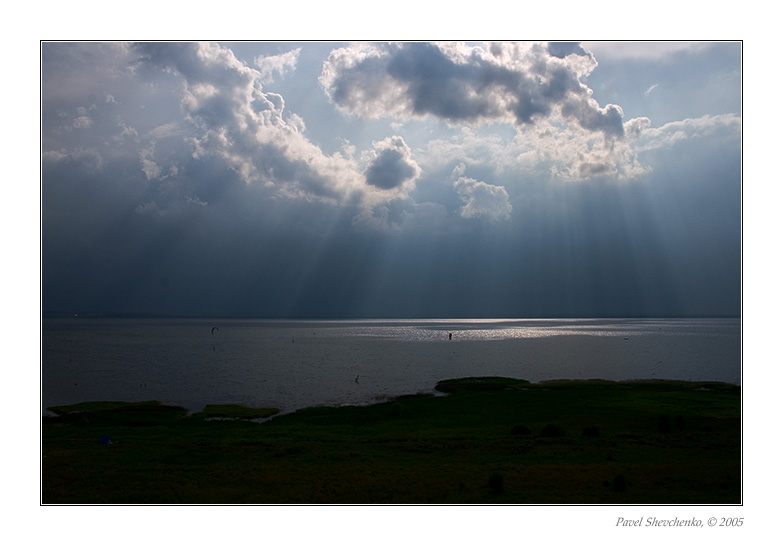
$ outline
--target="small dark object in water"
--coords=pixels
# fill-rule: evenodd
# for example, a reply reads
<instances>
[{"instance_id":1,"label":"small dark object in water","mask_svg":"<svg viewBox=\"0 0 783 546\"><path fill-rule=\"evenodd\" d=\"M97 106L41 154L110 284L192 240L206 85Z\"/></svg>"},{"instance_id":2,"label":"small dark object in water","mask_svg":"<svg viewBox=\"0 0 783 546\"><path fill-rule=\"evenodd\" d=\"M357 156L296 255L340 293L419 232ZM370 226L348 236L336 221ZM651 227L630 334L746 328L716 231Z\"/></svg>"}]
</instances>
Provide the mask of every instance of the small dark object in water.
<instances>
[{"instance_id":1,"label":"small dark object in water","mask_svg":"<svg viewBox=\"0 0 783 546\"><path fill-rule=\"evenodd\" d=\"M103 444L109 444L111 443L111 439L110 436L101 436L99 440L100 443Z\"/></svg>"},{"instance_id":2,"label":"small dark object in water","mask_svg":"<svg viewBox=\"0 0 783 546\"><path fill-rule=\"evenodd\" d=\"M357 375L355 379L355 381L358 385L359 379L359 375Z\"/></svg>"}]
</instances>

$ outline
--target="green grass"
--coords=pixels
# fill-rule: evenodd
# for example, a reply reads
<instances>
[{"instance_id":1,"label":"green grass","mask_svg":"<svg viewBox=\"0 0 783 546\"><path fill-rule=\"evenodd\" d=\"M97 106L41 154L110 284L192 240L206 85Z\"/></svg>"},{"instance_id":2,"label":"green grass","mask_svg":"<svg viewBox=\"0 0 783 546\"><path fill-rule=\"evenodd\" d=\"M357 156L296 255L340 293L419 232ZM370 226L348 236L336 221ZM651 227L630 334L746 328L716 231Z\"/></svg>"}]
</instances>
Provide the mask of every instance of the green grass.
<instances>
[{"instance_id":1,"label":"green grass","mask_svg":"<svg viewBox=\"0 0 783 546\"><path fill-rule=\"evenodd\" d=\"M42 421L42 501L46 504L150 503L359 504L397 503L630 504L736 504L741 503L741 388L716 383L563 381L535 384L506 378L468 378L439 383L437 388L451 393L445 396L406 396L381 404L358 407L315 407L277 416L262 423L240 420L204 420L204 413L227 411L221 405L189 417L184 409L152 403L132 404L76 405ZM240 417L248 408L230 406L227 417ZM110 445L98 440L110 435Z\"/></svg>"},{"instance_id":2,"label":"green grass","mask_svg":"<svg viewBox=\"0 0 783 546\"><path fill-rule=\"evenodd\" d=\"M436 384L436 390L446 393L461 391L495 391L513 388L525 388L530 385L530 382L525 380L500 377L470 377L464 378L449 379L440 381Z\"/></svg>"}]
</instances>

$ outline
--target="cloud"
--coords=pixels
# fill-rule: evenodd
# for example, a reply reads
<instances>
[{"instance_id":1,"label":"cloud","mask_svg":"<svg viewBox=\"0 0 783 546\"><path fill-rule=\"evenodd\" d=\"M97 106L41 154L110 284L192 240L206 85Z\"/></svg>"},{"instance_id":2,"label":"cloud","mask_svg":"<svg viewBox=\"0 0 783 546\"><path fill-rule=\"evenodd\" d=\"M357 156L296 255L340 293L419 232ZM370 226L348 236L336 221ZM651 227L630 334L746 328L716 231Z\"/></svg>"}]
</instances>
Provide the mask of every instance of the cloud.
<instances>
[{"instance_id":1,"label":"cloud","mask_svg":"<svg viewBox=\"0 0 783 546\"><path fill-rule=\"evenodd\" d=\"M742 127L742 120L740 116L733 114L722 114L720 115L707 115L697 118L690 118L678 121L667 123L660 127L651 128L648 123L633 132L638 133L636 147L637 151L643 151L672 146L679 140L712 136L724 136L735 140L740 134Z\"/></svg>"},{"instance_id":2,"label":"cloud","mask_svg":"<svg viewBox=\"0 0 783 546\"><path fill-rule=\"evenodd\" d=\"M147 147L142 149L139 153L139 158L141 162L143 171L148 181L149 180L160 177L161 168L154 162L154 141Z\"/></svg>"},{"instance_id":3,"label":"cloud","mask_svg":"<svg viewBox=\"0 0 783 546\"><path fill-rule=\"evenodd\" d=\"M628 180L637 178L649 170L638 161L634 139L650 124L647 118L634 118L624 124L625 139L608 141L601 135L578 126L564 126L554 121L540 124L537 128L520 132L508 140L498 135L485 135L473 128L465 128L458 133L445 138L430 140L421 156L420 164L428 170L443 168L459 163L490 166L498 176L509 175L519 180L584 181L598 177L603 179Z\"/></svg>"},{"instance_id":4,"label":"cloud","mask_svg":"<svg viewBox=\"0 0 783 546\"><path fill-rule=\"evenodd\" d=\"M597 67L596 59L578 43L494 43L477 46L449 43L357 44L332 51L323 66L320 81L332 102L344 113L370 118L391 117L395 119L437 118L462 129L446 138L430 139L424 160L428 163L475 163L478 158L488 158L498 171L523 169L526 175L542 175L561 180L584 180L595 178L632 179L645 172L636 157L626 130L636 130L641 122L634 119L625 121L622 108L616 104L598 105L590 88L580 81ZM480 126L507 124L516 134L511 139L473 132Z\"/></svg>"},{"instance_id":5,"label":"cloud","mask_svg":"<svg viewBox=\"0 0 783 546\"><path fill-rule=\"evenodd\" d=\"M640 153L673 146L679 141L710 137L734 141L740 136L743 118L735 114L708 115L667 123L659 127L652 127L650 119L645 117L633 118L624 123L624 139L608 141L595 133L578 126L563 126L556 123L542 123L537 129L518 133L512 140L505 140L496 135L486 136L472 128L466 128L448 138L429 140L420 162L426 169L436 169L460 162L468 165L489 164L499 174L524 174L526 178L534 178L564 181L583 181L599 178L606 180L633 180L650 173L652 169L638 158Z\"/></svg>"},{"instance_id":6,"label":"cloud","mask_svg":"<svg viewBox=\"0 0 783 546\"><path fill-rule=\"evenodd\" d=\"M494 43L481 47L455 43L394 43L390 44L359 44L334 50L325 63L319 80L335 105L345 112L368 117L413 117L432 116L453 123L488 123L502 121L525 127L558 115L588 130L602 132L606 138L623 138L622 110L614 105L600 106L592 97L592 91L579 80L597 66L595 59L580 47L572 44Z\"/></svg>"},{"instance_id":7,"label":"cloud","mask_svg":"<svg viewBox=\"0 0 783 546\"><path fill-rule=\"evenodd\" d=\"M47 150L42 153L42 161L47 164L65 163L72 164L77 164L87 172L91 173L102 170L105 161L96 149L79 146L69 150L62 149L60 150Z\"/></svg>"},{"instance_id":8,"label":"cloud","mask_svg":"<svg viewBox=\"0 0 783 546\"><path fill-rule=\"evenodd\" d=\"M573 54L585 56L589 57L591 54L584 49L579 42L549 42L547 46L547 51L553 56L561 58L565 58L569 55Z\"/></svg>"},{"instance_id":9,"label":"cloud","mask_svg":"<svg viewBox=\"0 0 783 546\"><path fill-rule=\"evenodd\" d=\"M420 166L411 158L411 151L402 137L394 136L373 144L374 148L370 161L365 173L367 184L382 190L397 190L406 195L421 172Z\"/></svg>"},{"instance_id":10,"label":"cloud","mask_svg":"<svg viewBox=\"0 0 783 546\"><path fill-rule=\"evenodd\" d=\"M502 211L503 192L534 180L634 179L650 170L637 159L637 153L740 124L740 117L728 115L686 120L651 129L649 118L626 120L618 105L599 106L582 80L597 66L594 56L578 43L500 43L475 46L459 43L359 44L331 51L319 77L333 103L344 111L369 117L396 116L394 133L354 133L341 126L344 145L329 155L310 138L303 119L289 110L284 97L263 88L264 79L289 73L298 64L299 48L280 55L256 58L255 68L239 60L230 49L207 43L147 43L139 44L58 44L44 47L42 135L43 161L91 171L121 173L144 187L144 199L132 206L155 203L159 210L185 208L191 198L215 207L219 193L236 181L244 182L268 206L281 200L324 203L352 209L350 214L376 213L395 200L407 200L406 207L413 207L412 199L445 203L452 212L459 206L451 187L437 186L458 163L480 168L484 182L460 185L464 215L490 216L489 210ZM458 124L458 128L423 123L432 118ZM387 218L394 218L402 205L394 203ZM502 206L483 207L493 196ZM307 121L315 125L323 121L311 115ZM237 176L224 176L225 165ZM214 175L201 172L207 165Z\"/></svg>"},{"instance_id":11,"label":"cloud","mask_svg":"<svg viewBox=\"0 0 783 546\"><path fill-rule=\"evenodd\" d=\"M260 56L255 58L254 62L260 73L260 79L263 81L269 81L276 76L281 77L287 73L295 69L301 49L301 47L282 54L270 56Z\"/></svg>"},{"instance_id":12,"label":"cloud","mask_svg":"<svg viewBox=\"0 0 783 546\"><path fill-rule=\"evenodd\" d=\"M285 103L281 95L262 91L262 72L246 65L237 59L231 51L214 44L188 43L144 44L137 45L143 62L167 70L174 70L184 78L181 108L197 130L191 141L195 157L220 156L247 184L261 184L272 188L278 196L301 199L313 199L339 203L353 200L362 191L363 180L354 162L339 153L327 156L304 136L304 123L298 116L285 114ZM275 66L290 66L293 56Z\"/></svg>"},{"instance_id":13,"label":"cloud","mask_svg":"<svg viewBox=\"0 0 783 546\"><path fill-rule=\"evenodd\" d=\"M465 204L460 209L460 215L464 218L487 218L493 220L509 220L512 209L507 191L503 186L493 185L464 176L465 164L459 164L452 173L454 188Z\"/></svg>"},{"instance_id":14,"label":"cloud","mask_svg":"<svg viewBox=\"0 0 783 546\"><path fill-rule=\"evenodd\" d=\"M83 107L79 107L77 110L77 116L72 120L71 129L87 129L92 125L93 121L89 116L87 110Z\"/></svg>"},{"instance_id":15,"label":"cloud","mask_svg":"<svg viewBox=\"0 0 783 546\"><path fill-rule=\"evenodd\" d=\"M212 43L166 43L108 45L100 44L46 44L43 51L42 161L48 165L94 173L101 170L118 192L125 186L139 190L128 194L140 199L127 207L148 219L156 216L172 218L181 211L192 211L194 202L204 203L203 209L215 208L229 195L244 207L266 211L284 201L346 207L350 214L360 215L389 201L406 197L420 171L402 137L387 138L363 153L349 142L329 155L307 137L303 118L287 110L283 96L263 89L264 78L294 69L299 50L258 61L262 68L254 68L237 59L231 50ZM245 191L235 185L244 182Z\"/></svg>"}]
</instances>

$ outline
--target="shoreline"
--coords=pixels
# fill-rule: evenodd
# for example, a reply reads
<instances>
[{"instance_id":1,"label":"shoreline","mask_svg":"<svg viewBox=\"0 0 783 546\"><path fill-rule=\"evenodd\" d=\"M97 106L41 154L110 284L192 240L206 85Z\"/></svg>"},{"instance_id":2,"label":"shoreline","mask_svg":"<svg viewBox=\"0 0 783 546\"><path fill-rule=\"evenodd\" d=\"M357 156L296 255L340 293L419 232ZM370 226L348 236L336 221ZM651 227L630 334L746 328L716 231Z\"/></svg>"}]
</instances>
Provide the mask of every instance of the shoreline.
<instances>
[{"instance_id":1,"label":"shoreline","mask_svg":"<svg viewBox=\"0 0 783 546\"><path fill-rule=\"evenodd\" d=\"M257 406L249 406L243 403L235 402L212 402L203 404L200 409L159 400L85 400L69 404L47 405L42 405L42 417L55 417L59 414L51 408L60 408L64 409L75 406L94 404L134 404L153 403L173 407L183 408L189 415L201 413L208 407L216 405L263 409L276 409L275 415L285 415L313 408L366 407L390 402L400 398L420 396L431 396L435 398L448 395L449 392L438 389L438 385L451 381L462 381L472 378L463 377L441 380L429 391L420 390L414 393L390 394L377 397L373 400L365 403L352 403L320 404L308 405L286 410ZM690 384L697 385L714 385L718 388L729 389L733 388L742 389L742 384L722 381L708 380L688 380L657 378L647 378L619 380L612 380L599 378L581 379L567 379L563 378L534 381L518 378L503 378L524 383L534 388L544 388L555 385L559 386L570 385L575 387L587 385L613 385L617 386L650 385L672 386L679 385L686 386Z\"/></svg>"}]
</instances>

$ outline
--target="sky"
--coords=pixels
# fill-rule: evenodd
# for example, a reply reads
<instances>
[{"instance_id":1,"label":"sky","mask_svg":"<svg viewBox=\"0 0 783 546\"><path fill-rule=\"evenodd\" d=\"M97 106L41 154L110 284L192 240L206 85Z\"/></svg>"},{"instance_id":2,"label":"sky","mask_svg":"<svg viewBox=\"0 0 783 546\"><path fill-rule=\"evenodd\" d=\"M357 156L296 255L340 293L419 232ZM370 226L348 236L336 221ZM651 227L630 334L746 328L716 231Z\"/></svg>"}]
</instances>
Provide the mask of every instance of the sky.
<instances>
[{"instance_id":1,"label":"sky","mask_svg":"<svg viewBox=\"0 0 783 546\"><path fill-rule=\"evenodd\" d=\"M228 43L172 42L42 42L41 47L41 306L44 313L131 313L275 317L515 317L740 316L742 301L742 46L740 42L250 42Z\"/></svg>"}]
</instances>

